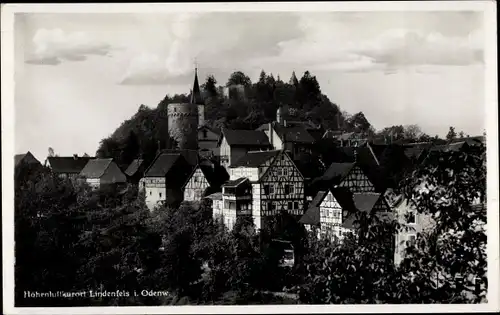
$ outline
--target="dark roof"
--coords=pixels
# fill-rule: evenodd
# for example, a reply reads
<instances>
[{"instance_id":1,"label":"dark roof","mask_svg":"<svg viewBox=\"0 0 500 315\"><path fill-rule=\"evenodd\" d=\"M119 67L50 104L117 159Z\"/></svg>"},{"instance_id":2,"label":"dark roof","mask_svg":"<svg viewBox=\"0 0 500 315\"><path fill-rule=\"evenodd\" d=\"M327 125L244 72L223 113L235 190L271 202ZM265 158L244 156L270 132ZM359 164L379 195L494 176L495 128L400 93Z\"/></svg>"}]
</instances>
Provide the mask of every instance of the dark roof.
<instances>
[{"instance_id":1,"label":"dark roof","mask_svg":"<svg viewBox=\"0 0 500 315\"><path fill-rule=\"evenodd\" d=\"M308 133L314 138L315 142L316 142L322 139L323 135L324 135L324 131L321 129L307 129Z\"/></svg>"},{"instance_id":2,"label":"dark roof","mask_svg":"<svg viewBox=\"0 0 500 315\"><path fill-rule=\"evenodd\" d=\"M26 155L27 154L18 154L14 156L14 161L16 167L22 160Z\"/></svg>"},{"instance_id":3,"label":"dark roof","mask_svg":"<svg viewBox=\"0 0 500 315\"><path fill-rule=\"evenodd\" d=\"M266 123L259 126L259 127L254 130L258 131L268 131L269 129L269 125L270 124Z\"/></svg>"},{"instance_id":4,"label":"dark roof","mask_svg":"<svg viewBox=\"0 0 500 315\"><path fill-rule=\"evenodd\" d=\"M304 215L303 215L299 221L300 223L305 224L312 225L316 225L316 226L320 224L320 205L323 200L328 193L330 191L319 191L310 203L308 208Z\"/></svg>"},{"instance_id":5,"label":"dark roof","mask_svg":"<svg viewBox=\"0 0 500 315\"><path fill-rule=\"evenodd\" d=\"M47 159L53 173L80 173L92 158L88 157L48 157Z\"/></svg>"},{"instance_id":6,"label":"dark roof","mask_svg":"<svg viewBox=\"0 0 500 315\"><path fill-rule=\"evenodd\" d=\"M147 177L161 177L165 176L176 162L177 160L181 158L181 155L179 154L161 153L153 162L150 167L146 170L145 175Z\"/></svg>"},{"instance_id":7,"label":"dark roof","mask_svg":"<svg viewBox=\"0 0 500 315\"><path fill-rule=\"evenodd\" d=\"M14 160L15 166L19 166L17 165L22 161L29 163L29 164L40 163L33 155L29 150L27 153L23 154L18 154L14 156ZM27 158L29 159L26 159Z\"/></svg>"},{"instance_id":8,"label":"dark roof","mask_svg":"<svg viewBox=\"0 0 500 315\"><path fill-rule=\"evenodd\" d=\"M218 135L222 134L220 129L212 128L206 125L202 125L198 127L198 130L201 130L205 129L214 133Z\"/></svg>"},{"instance_id":9,"label":"dark roof","mask_svg":"<svg viewBox=\"0 0 500 315\"><path fill-rule=\"evenodd\" d=\"M339 182L346 176L355 165L355 163L332 163L329 167L325 173L321 178L323 180Z\"/></svg>"},{"instance_id":10,"label":"dark roof","mask_svg":"<svg viewBox=\"0 0 500 315\"><path fill-rule=\"evenodd\" d=\"M113 159L111 158L107 158L103 159L90 159L80 173L80 175L81 175L88 178L99 178L104 174L106 170L113 161Z\"/></svg>"},{"instance_id":11,"label":"dark roof","mask_svg":"<svg viewBox=\"0 0 500 315\"><path fill-rule=\"evenodd\" d=\"M214 188L220 188L223 183L229 179L229 175L224 167L207 160L204 160L199 163L199 166L210 186Z\"/></svg>"},{"instance_id":12,"label":"dark roof","mask_svg":"<svg viewBox=\"0 0 500 315\"><path fill-rule=\"evenodd\" d=\"M193 167L194 167L198 164L200 159L198 150L182 149L164 149L160 152L162 153L173 154L179 154Z\"/></svg>"},{"instance_id":13,"label":"dark roof","mask_svg":"<svg viewBox=\"0 0 500 315\"><path fill-rule=\"evenodd\" d=\"M310 135L308 131L303 125L291 126L283 126L278 124L274 124L274 128L276 132L282 140L282 141L287 142L310 144L315 143L315 139Z\"/></svg>"},{"instance_id":14,"label":"dark roof","mask_svg":"<svg viewBox=\"0 0 500 315\"><path fill-rule=\"evenodd\" d=\"M354 193L352 196L352 201L354 202L354 206L357 211L365 212L369 213L374 207L376 203L380 199L380 194L376 193ZM346 216L343 221L342 225L346 228L355 228L357 224L356 223L357 218L354 212L350 211L351 213Z\"/></svg>"},{"instance_id":15,"label":"dark roof","mask_svg":"<svg viewBox=\"0 0 500 315\"><path fill-rule=\"evenodd\" d=\"M238 186L247 180L249 179L247 178L242 177L235 180L230 180L226 181L223 185L225 187L236 187Z\"/></svg>"},{"instance_id":16,"label":"dark roof","mask_svg":"<svg viewBox=\"0 0 500 315\"><path fill-rule=\"evenodd\" d=\"M227 143L231 146L258 146L263 147L270 146L269 140L267 136L263 131L247 130L241 130L223 129L222 131L223 135L226 139Z\"/></svg>"},{"instance_id":17,"label":"dark roof","mask_svg":"<svg viewBox=\"0 0 500 315\"><path fill-rule=\"evenodd\" d=\"M320 211L319 206L315 206L317 207L309 207L308 209L298 222L300 223L310 225L314 225L316 226L320 224Z\"/></svg>"},{"instance_id":18,"label":"dark roof","mask_svg":"<svg viewBox=\"0 0 500 315\"><path fill-rule=\"evenodd\" d=\"M319 206L325 197L328 193L330 191L319 191L313 199L310 204L310 207L315 207Z\"/></svg>"},{"instance_id":19,"label":"dark roof","mask_svg":"<svg viewBox=\"0 0 500 315\"><path fill-rule=\"evenodd\" d=\"M132 162L125 171L125 174L129 176L132 176L136 174L136 172L140 170L141 166L143 166L144 159L134 159Z\"/></svg>"},{"instance_id":20,"label":"dark roof","mask_svg":"<svg viewBox=\"0 0 500 315\"><path fill-rule=\"evenodd\" d=\"M354 204L359 211L366 212L370 212L373 208L380 197L380 193L354 193L353 196Z\"/></svg>"},{"instance_id":21,"label":"dark roof","mask_svg":"<svg viewBox=\"0 0 500 315\"><path fill-rule=\"evenodd\" d=\"M279 155L281 151L277 150L272 150L270 151L251 151L233 163L230 167L258 167L262 165L267 161L274 158Z\"/></svg>"},{"instance_id":22,"label":"dark roof","mask_svg":"<svg viewBox=\"0 0 500 315\"><path fill-rule=\"evenodd\" d=\"M209 195L203 198L205 198L213 200L222 200L222 193L220 192L216 192L218 193L214 193Z\"/></svg>"}]
</instances>

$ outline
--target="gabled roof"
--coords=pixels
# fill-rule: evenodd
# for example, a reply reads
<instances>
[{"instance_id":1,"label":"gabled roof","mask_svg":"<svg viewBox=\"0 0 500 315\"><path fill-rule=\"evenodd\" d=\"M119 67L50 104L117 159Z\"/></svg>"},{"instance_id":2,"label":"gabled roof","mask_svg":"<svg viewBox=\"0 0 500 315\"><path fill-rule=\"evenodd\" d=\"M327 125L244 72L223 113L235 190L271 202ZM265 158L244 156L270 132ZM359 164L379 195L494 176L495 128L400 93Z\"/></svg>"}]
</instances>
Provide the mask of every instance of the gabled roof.
<instances>
[{"instance_id":1,"label":"gabled roof","mask_svg":"<svg viewBox=\"0 0 500 315\"><path fill-rule=\"evenodd\" d=\"M179 154L193 167L194 167L198 164L200 159L199 154L197 150L183 149L164 149L160 152L162 153L173 154Z\"/></svg>"},{"instance_id":2,"label":"gabled roof","mask_svg":"<svg viewBox=\"0 0 500 315\"><path fill-rule=\"evenodd\" d=\"M221 134L221 130L220 129L212 128L206 125L202 125L198 127L198 130L207 130L216 134L219 135Z\"/></svg>"},{"instance_id":3,"label":"gabled roof","mask_svg":"<svg viewBox=\"0 0 500 315\"><path fill-rule=\"evenodd\" d=\"M354 193L352 197L354 204L356 210L361 212L370 213L379 199L381 195L377 193ZM357 228L356 220L356 216L354 212L350 212L345 218L342 223L343 227L348 228Z\"/></svg>"},{"instance_id":4,"label":"gabled roof","mask_svg":"<svg viewBox=\"0 0 500 315\"><path fill-rule=\"evenodd\" d=\"M53 173L80 173L92 158L88 157L48 157L47 160L51 168Z\"/></svg>"},{"instance_id":5,"label":"gabled roof","mask_svg":"<svg viewBox=\"0 0 500 315\"><path fill-rule=\"evenodd\" d=\"M34 163L40 163L33 155L29 150L27 153L23 154L18 154L14 156L14 162L15 166L19 166L17 165L22 161L24 161L31 164Z\"/></svg>"},{"instance_id":6,"label":"gabled roof","mask_svg":"<svg viewBox=\"0 0 500 315\"><path fill-rule=\"evenodd\" d=\"M131 176L135 175L138 170L143 166L144 160L142 159L134 159L125 171L125 174L129 176Z\"/></svg>"},{"instance_id":7,"label":"gabled roof","mask_svg":"<svg viewBox=\"0 0 500 315\"><path fill-rule=\"evenodd\" d=\"M328 181L332 181L340 183L345 176L347 176L350 171L355 165L355 163L332 163L325 173L321 178L322 179Z\"/></svg>"},{"instance_id":8,"label":"gabled roof","mask_svg":"<svg viewBox=\"0 0 500 315\"><path fill-rule=\"evenodd\" d=\"M225 181L229 179L229 175L225 168L212 162L207 160L203 160L198 165L208 182L211 187L216 188L220 188Z\"/></svg>"},{"instance_id":9,"label":"gabled roof","mask_svg":"<svg viewBox=\"0 0 500 315\"><path fill-rule=\"evenodd\" d=\"M275 158L280 154L281 150L273 150L269 151L251 151L233 163L230 167L259 167L263 165L268 161Z\"/></svg>"},{"instance_id":10,"label":"gabled roof","mask_svg":"<svg viewBox=\"0 0 500 315\"><path fill-rule=\"evenodd\" d=\"M113 159L111 158L107 158L103 159L90 159L80 173L80 175L81 175L88 178L99 178L102 176L113 161Z\"/></svg>"},{"instance_id":11,"label":"gabled roof","mask_svg":"<svg viewBox=\"0 0 500 315\"><path fill-rule=\"evenodd\" d=\"M207 196L205 198L213 200L222 200L222 193L220 192L216 192L218 193L214 193Z\"/></svg>"},{"instance_id":12,"label":"gabled roof","mask_svg":"<svg viewBox=\"0 0 500 315\"><path fill-rule=\"evenodd\" d=\"M16 167L23 159L26 155L27 154L18 154L14 156L14 161Z\"/></svg>"},{"instance_id":13,"label":"gabled roof","mask_svg":"<svg viewBox=\"0 0 500 315\"><path fill-rule=\"evenodd\" d=\"M223 185L225 187L236 187L240 185L249 179L247 178L243 177L235 180L230 180L226 181Z\"/></svg>"},{"instance_id":14,"label":"gabled roof","mask_svg":"<svg viewBox=\"0 0 500 315\"><path fill-rule=\"evenodd\" d=\"M225 138L227 142L230 146L251 146L266 147L270 147L270 143L268 138L266 134L262 131L248 130L238 130L226 129L222 129L222 134Z\"/></svg>"},{"instance_id":15,"label":"gabled roof","mask_svg":"<svg viewBox=\"0 0 500 315\"><path fill-rule=\"evenodd\" d=\"M360 211L365 212L370 212L373 208L380 197L381 195L378 193L354 193L353 196L354 204L356 208Z\"/></svg>"},{"instance_id":16,"label":"gabled roof","mask_svg":"<svg viewBox=\"0 0 500 315\"><path fill-rule=\"evenodd\" d=\"M179 154L161 153L153 162L149 168L145 171L145 177L161 177L165 176L175 164L177 160L181 158L181 155Z\"/></svg>"},{"instance_id":17,"label":"gabled roof","mask_svg":"<svg viewBox=\"0 0 500 315\"><path fill-rule=\"evenodd\" d=\"M317 207L309 207L305 214L300 218L299 223L307 225L311 225L318 226L320 223L320 211L319 206L315 206Z\"/></svg>"},{"instance_id":18,"label":"gabled roof","mask_svg":"<svg viewBox=\"0 0 500 315\"><path fill-rule=\"evenodd\" d=\"M308 131L303 125L289 126L284 126L277 124L273 124L274 129L283 142L287 142L307 144L311 144L315 142L315 139L310 135Z\"/></svg>"},{"instance_id":19,"label":"gabled roof","mask_svg":"<svg viewBox=\"0 0 500 315\"><path fill-rule=\"evenodd\" d=\"M323 191L319 191L313 199L310 204L310 207L318 207L324 199L326 195L327 195L329 191L325 191L321 190Z\"/></svg>"}]
</instances>

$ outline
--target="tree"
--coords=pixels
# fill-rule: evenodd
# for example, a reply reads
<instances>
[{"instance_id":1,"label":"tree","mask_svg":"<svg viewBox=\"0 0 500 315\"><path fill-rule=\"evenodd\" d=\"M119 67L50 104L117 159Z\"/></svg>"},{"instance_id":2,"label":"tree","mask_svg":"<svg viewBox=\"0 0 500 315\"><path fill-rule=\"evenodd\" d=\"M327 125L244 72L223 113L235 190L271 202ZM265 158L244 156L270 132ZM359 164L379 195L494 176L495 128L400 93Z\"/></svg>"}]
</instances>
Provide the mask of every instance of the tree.
<instances>
[{"instance_id":1,"label":"tree","mask_svg":"<svg viewBox=\"0 0 500 315\"><path fill-rule=\"evenodd\" d=\"M486 167L484 161L485 146L470 146L459 151L439 152L430 155L425 164L413 172L403 184L403 191L418 212L431 218L434 223L433 228L418 237L416 245L408 248L405 258L402 263L401 271L404 276L400 288L415 282L414 289L405 296L403 303L415 301L432 303L469 302L479 302L485 297L487 285L486 270L486 211L484 206L486 190ZM479 278L485 286L475 291L474 278ZM463 277L463 283L457 281L456 275Z\"/></svg>"},{"instance_id":2,"label":"tree","mask_svg":"<svg viewBox=\"0 0 500 315\"><path fill-rule=\"evenodd\" d=\"M420 137L423 133L421 129L418 125L414 124L410 125L408 125L404 127L404 138L408 140L415 141L420 138Z\"/></svg>"},{"instance_id":3,"label":"tree","mask_svg":"<svg viewBox=\"0 0 500 315\"><path fill-rule=\"evenodd\" d=\"M247 87L251 85L252 83L249 77L242 72L240 71L236 71L231 74L226 84L226 87L230 87L236 85L241 85Z\"/></svg>"},{"instance_id":4,"label":"tree","mask_svg":"<svg viewBox=\"0 0 500 315\"><path fill-rule=\"evenodd\" d=\"M455 128L452 126L450 126L448 134L446 135L446 139L450 141L456 139L457 133L456 135Z\"/></svg>"},{"instance_id":5,"label":"tree","mask_svg":"<svg viewBox=\"0 0 500 315\"><path fill-rule=\"evenodd\" d=\"M218 95L217 82L217 81L213 75L208 75L205 82L201 87L202 89L207 92L209 97L215 97Z\"/></svg>"},{"instance_id":6,"label":"tree","mask_svg":"<svg viewBox=\"0 0 500 315\"><path fill-rule=\"evenodd\" d=\"M358 112L349 118L347 121L348 128L355 132L361 133L365 133L369 130L371 125L368 121L365 116L362 112Z\"/></svg>"},{"instance_id":7,"label":"tree","mask_svg":"<svg viewBox=\"0 0 500 315\"><path fill-rule=\"evenodd\" d=\"M461 138L461 139L465 137L465 135L463 131L460 131L459 134L459 138Z\"/></svg>"}]
</instances>

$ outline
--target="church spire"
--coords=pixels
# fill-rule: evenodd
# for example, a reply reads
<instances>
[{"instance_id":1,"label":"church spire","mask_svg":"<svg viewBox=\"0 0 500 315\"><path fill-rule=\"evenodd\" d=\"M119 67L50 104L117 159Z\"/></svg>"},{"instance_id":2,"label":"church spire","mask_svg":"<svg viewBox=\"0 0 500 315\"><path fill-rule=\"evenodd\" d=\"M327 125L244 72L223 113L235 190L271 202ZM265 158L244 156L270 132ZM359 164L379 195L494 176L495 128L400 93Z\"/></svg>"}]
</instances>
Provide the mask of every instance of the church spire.
<instances>
[{"instance_id":1,"label":"church spire","mask_svg":"<svg viewBox=\"0 0 500 315\"><path fill-rule=\"evenodd\" d=\"M195 64L195 74L193 86L191 96L190 103L193 104L200 104L200 105L204 104L202 99L199 85L198 80L197 71L197 67Z\"/></svg>"}]
</instances>

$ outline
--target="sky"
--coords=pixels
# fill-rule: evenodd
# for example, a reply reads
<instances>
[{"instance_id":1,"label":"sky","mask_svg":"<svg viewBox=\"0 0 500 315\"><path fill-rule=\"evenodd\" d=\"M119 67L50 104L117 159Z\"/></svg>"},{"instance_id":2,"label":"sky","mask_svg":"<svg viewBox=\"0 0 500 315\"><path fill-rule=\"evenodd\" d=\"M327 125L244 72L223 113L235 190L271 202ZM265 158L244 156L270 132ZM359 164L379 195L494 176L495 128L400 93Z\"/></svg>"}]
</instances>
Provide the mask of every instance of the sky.
<instances>
[{"instance_id":1,"label":"sky","mask_svg":"<svg viewBox=\"0 0 500 315\"><path fill-rule=\"evenodd\" d=\"M108 136L126 119L130 118L142 103L154 108L166 94L188 93L192 85L195 59L201 81L212 73L220 84L224 84L231 73L240 69L256 82L261 69L288 82L293 70L299 77L307 70L317 77L323 93L343 110L352 114L362 111L373 126L379 130L392 125L418 124L427 134L445 136L450 125L470 136L482 134L485 127L484 25L482 12L462 11L417 11L399 12L368 11L364 12L229 12L149 13L124 14L120 13L16 13L14 26L15 46L15 153L24 153L30 150L39 160L44 160L51 146L60 156L86 153L94 155L101 139Z\"/></svg>"}]
</instances>

